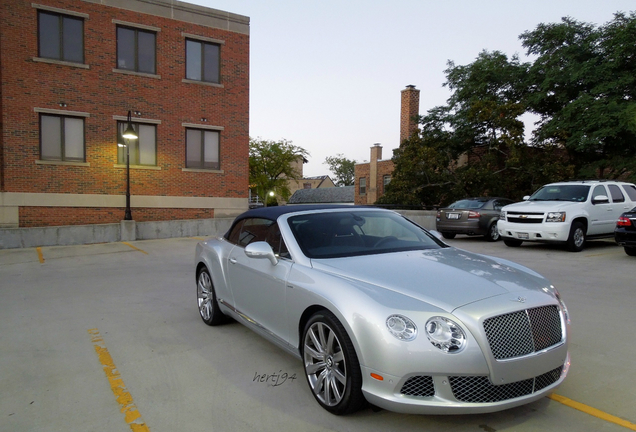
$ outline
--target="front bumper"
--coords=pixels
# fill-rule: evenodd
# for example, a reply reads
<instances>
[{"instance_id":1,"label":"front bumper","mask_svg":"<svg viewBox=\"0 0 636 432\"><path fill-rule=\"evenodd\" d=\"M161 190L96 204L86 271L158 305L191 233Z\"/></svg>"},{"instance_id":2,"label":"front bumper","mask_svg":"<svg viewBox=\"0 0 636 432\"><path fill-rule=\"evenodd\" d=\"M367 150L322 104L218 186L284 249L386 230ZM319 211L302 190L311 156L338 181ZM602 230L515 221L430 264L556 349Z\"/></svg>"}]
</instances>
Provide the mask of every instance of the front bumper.
<instances>
[{"instance_id":1,"label":"front bumper","mask_svg":"<svg viewBox=\"0 0 636 432\"><path fill-rule=\"evenodd\" d=\"M382 381L370 378L370 374L378 372L363 366L362 373L366 380L362 390L368 402L381 408L396 412L411 414L471 414L495 412L526 404L540 399L548 395L561 384L566 377L571 363L567 352L563 364L531 378L501 385L493 385L488 376L464 376L442 375L422 376L416 384L415 393L419 392L422 394L404 394L402 390L412 376L407 379L385 375Z\"/></svg>"},{"instance_id":2,"label":"front bumper","mask_svg":"<svg viewBox=\"0 0 636 432\"><path fill-rule=\"evenodd\" d=\"M513 223L503 220L499 220L497 225L501 237L527 241L554 242L564 242L568 240L570 229L570 224L566 222L552 222L548 223L544 222L539 224L527 224Z\"/></svg>"}]
</instances>

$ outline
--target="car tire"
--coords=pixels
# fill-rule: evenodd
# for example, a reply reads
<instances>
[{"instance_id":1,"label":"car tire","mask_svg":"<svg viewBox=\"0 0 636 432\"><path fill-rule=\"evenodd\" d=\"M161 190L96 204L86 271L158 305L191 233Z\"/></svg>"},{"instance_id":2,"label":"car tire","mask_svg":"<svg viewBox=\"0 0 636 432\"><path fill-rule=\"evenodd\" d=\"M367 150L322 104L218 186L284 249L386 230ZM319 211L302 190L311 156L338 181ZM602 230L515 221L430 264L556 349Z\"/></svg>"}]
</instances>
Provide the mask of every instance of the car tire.
<instances>
[{"instance_id":1,"label":"car tire","mask_svg":"<svg viewBox=\"0 0 636 432\"><path fill-rule=\"evenodd\" d=\"M455 233L441 232L442 236L446 239L453 239L457 236L456 235Z\"/></svg>"},{"instance_id":2,"label":"car tire","mask_svg":"<svg viewBox=\"0 0 636 432\"><path fill-rule=\"evenodd\" d=\"M497 222L493 222L488 228L487 232L485 236L485 239L490 242L495 242L499 240L500 239L500 235L497 226Z\"/></svg>"},{"instance_id":3,"label":"car tire","mask_svg":"<svg viewBox=\"0 0 636 432\"><path fill-rule=\"evenodd\" d=\"M572 252L578 252L583 251L586 239L586 234L584 225L580 222L574 222L571 227L568 239L566 243L568 250Z\"/></svg>"},{"instance_id":4,"label":"car tire","mask_svg":"<svg viewBox=\"0 0 636 432\"><path fill-rule=\"evenodd\" d=\"M343 326L337 318L330 311L324 310L314 314L306 323L303 333L301 351L306 379L314 397L323 408L332 413L338 415L350 414L362 408L366 402L361 390L362 378L359 362L352 343Z\"/></svg>"},{"instance_id":5,"label":"car tire","mask_svg":"<svg viewBox=\"0 0 636 432\"><path fill-rule=\"evenodd\" d=\"M522 240L506 238L504 240L504 244L509 247L520 247L523 242Z\"/></svg>"},{"instance_id":6,"label":"car tire","mask_svg":"<svg viewBox=\"0 0 636 432\"><path fill-rule=\"evenodd\" d=\"M624 247L625 253L630 256L636 256L636 247Z\"/></svg>"},{"instance_id":7,"label":"car tire","mask_svg":"<svg viewBox=\"0 0 636 432\"><path fill-rule=\"evenodd\" d=\"M210 326L215 326L224 322L226 317L220 310L211 278L208 269L204 267L200 269L197 275L197 296L199 313L203 321Z\"/></svg>"}]
</instances>

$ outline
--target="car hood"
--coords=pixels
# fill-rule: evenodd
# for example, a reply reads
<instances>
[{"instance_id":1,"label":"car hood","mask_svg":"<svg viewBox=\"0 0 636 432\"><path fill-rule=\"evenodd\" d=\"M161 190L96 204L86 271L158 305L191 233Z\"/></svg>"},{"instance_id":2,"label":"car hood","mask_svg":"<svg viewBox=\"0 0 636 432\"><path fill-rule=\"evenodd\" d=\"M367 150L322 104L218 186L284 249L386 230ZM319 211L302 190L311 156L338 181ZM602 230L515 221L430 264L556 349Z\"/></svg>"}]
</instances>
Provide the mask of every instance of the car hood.
<instances>
[{"instance_id":1,"label":"car hood","mask_svg":"<svg viewBox=\"0 0 636 432\"><path fill-rule=\"evenodd\" d=\"M312 260L312 266L317 270L330 273L354 281L358 281L402 294L450 312L459 307L473 302L508 293L531 290L539 291L548 286L549 282L545 278L529 269L511 262L450 247L439 249L389 253L342 258Z\"/></svg>"},{"instance_id":2,"label":"car hood","mask_svg":"<svg viewBox=\"0 0 636 432\"><path fill-rule=\"evenodd\" d=\"M569 208L575 206L580 206L582 202L560 201L526 201L508 205L503 208L502 211L511 211L534 212L562 211L566 211Z\"/></svg>"}]
</instances>

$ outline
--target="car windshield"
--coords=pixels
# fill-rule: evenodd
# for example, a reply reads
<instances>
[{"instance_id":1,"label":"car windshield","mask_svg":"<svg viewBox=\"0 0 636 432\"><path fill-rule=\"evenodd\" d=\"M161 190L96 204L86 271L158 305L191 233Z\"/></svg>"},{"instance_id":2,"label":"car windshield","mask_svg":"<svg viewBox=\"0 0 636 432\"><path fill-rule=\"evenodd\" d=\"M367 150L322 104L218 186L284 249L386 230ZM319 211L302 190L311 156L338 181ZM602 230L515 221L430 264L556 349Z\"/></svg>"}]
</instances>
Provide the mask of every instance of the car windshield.
<instances>
[{"instance_id":1,"label":"car windshield","mask_svg":"<svg viewBox=\"0 0 636 432\"><path fill-rule=\"evenodd\" d=\"M587 200L588 194L590 189L590 185L549 185L543 187L535 192L529 199L529 201L562 201L583 202Z\"/></svg>"},{"instance_id":2,"label":"car windshield","mask_svg":"<svg viewBox=\"0 0 636 432\"><path fill-rule=\"evenodd\" d=\"M476 198L472 199L463 199L455 202L448 206L448 208L457 209L479 209L483 207L487 203L488 199Z\"/></svg>"},{"instance_id":3,"label":"car windshield","mask_svg":"<svg viewBox=\"0 0 636 432\"><path fill-rule=\"evenodd\" d=\"M435 249L447 246L420 227L397 214L386 211L347 211L345 212L328 212L304 214L290 217L288 223L300 247L305 255L310 258L335 258L412 250Z\"/></svg>"}]
</instances>

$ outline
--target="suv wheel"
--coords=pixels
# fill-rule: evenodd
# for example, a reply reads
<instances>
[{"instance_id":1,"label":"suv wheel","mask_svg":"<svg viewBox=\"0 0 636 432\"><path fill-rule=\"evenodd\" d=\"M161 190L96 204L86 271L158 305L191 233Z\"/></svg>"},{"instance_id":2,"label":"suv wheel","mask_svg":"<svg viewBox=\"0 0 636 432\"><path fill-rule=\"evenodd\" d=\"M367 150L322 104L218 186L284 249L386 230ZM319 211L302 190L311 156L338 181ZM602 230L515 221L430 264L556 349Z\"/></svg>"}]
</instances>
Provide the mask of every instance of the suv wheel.
<instances>
[{"instance_id":1,"label":"suv wheel","mask_svg":"<svg viewBox=\"0 0 636 432\"><path fill-rule=\"evenodd\" d=\"M636 247L624 247L625 253L630 256L636 256Z\"/></svg>"},{"instance_id":2,"label":"suv wheel","mask_svg":"<svg viewBox=\"0 0 636 432\"><path fill-rule=\"evenodd\" d=\"M579 252L583 250L586 238L586 234L584 226L581 222L574 222L571 227L569 235L567 242L567 249L572 252Z\"/></svg>"},{"instance_id":3,"label":"suv wheel","mask_svg":"<svg viewBox=\"0 0 636 432\"><path fill-rule=\"evenodd\" d=\"M446 239L454 239L456 235L455 233L441 232L442 236Z\"/></svg>"}]
</instances>

